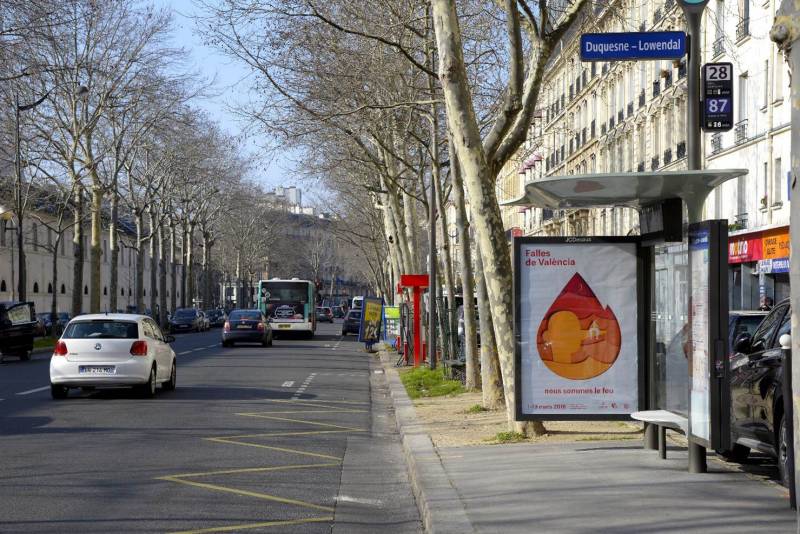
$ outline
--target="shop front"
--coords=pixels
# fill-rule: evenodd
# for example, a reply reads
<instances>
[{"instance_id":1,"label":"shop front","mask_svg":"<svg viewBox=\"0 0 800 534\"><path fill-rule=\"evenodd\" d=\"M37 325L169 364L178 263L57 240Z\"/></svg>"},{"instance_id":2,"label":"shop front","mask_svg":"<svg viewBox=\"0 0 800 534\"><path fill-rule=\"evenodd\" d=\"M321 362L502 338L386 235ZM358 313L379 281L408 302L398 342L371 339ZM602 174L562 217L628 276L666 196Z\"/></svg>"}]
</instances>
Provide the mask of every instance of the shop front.
<instances>
[{"instance_id":1,"label":"shop front","mask_svg":"<svg viewBox=\"0 0 800 534\"><path fill-rule=\"evenodd\" d=\"M789 296L789 227L781 227L762 231L733 235L729 237L729 294L730 310L755 310L765 305L770 306Z\"/></svg>"}]
</instances>

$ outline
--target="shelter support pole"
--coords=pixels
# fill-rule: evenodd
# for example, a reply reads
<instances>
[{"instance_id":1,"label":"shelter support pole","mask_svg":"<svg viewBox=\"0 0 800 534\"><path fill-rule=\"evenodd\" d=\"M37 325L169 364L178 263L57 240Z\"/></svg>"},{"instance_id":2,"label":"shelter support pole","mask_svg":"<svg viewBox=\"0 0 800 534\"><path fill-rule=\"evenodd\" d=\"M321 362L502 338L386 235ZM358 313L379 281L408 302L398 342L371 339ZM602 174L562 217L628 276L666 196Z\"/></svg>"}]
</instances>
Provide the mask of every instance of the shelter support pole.
<instances>
[{"instance_id":1,"label":"shelter support pole","mask_svg":"<svg viewBox=\"0 0 800 534\"><path fill-rule=\"evenodd\" d=\"M688 170L701 170L701 160L702 138L700 126L700 70L701 52L700 48L701 38L701 24L702 12L685 12L690 43L687 67L687 149L687 162ZM693 442L689 436L688 443L688 469L690 473L703 473L707 471L706 454L705 447ZM690 223L699 221L702 216L702 202L696 200L687 202Z\"/></svg>"}]
</instances>

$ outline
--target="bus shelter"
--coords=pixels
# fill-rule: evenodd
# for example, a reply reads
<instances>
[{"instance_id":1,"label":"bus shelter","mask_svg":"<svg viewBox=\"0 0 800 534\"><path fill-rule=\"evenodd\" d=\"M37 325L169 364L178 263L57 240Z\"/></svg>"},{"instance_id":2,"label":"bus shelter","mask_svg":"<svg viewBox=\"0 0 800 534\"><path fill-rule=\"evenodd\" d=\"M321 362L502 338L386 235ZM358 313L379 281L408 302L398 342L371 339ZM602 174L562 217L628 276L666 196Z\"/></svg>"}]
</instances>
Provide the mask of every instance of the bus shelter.
<instances>
[{"instance_id":1,"label":"bus shelter","mask_svg":"<svg viewBox=\"0 0 800 534\"><path fill-rule=\"evenodd\" d=\"M705 471L705 448L726 448L729 440L729 388L727 380L727 220L702 221L703 207L708 194L725 181L748 174L746 169L663 172L615 173L548 177L525 184L522 196L505 204L554 210L626 207L638 210L640 233L635 239L637 268L633 269L638 306L629 307L613 322L635 325L636 343L625 350L635 352L636 365L630 368L638 391L626 397L624 405L612 398L598 403L596 394L611 390L583 379L593 374L569 376L568 357L578 355L573 361L588 357L577 353L602 353L602 343L588 344L606 335L602 309L595 320L586 317L586 325L574 322L582 346L559 363L558 344L566 337L557 326L569 322L552 320L551 294L542 298L535 285L545 293L557 291L562 285L545 282L554 271L527 267L532 263L554 264L537 256L559 254L565 250L572 250L569 261L559 260L565 266L563 276L573 276L557 298L567 302L579 297L580 257L598 258L604 244L611 254L627 244L612 236L515 237L515 335L516 341L517 419L615 419L631 417L645 421L645 446L655 449L657 436L665 455L664 428L684 430L690 442L690 472ZM612 367L617 354L599 354L606 367ZM572 379L559 384L550 369ZM547 376L541 389L529 375ZM525 309L538 307L545 311L538 316ZM619 331L612 337L619 352ZM533 314L536 323L524 323ZM564 400L552 400L558 393ZM564 294L570 286L573 294Z\"/></svg>"}]
</instances>

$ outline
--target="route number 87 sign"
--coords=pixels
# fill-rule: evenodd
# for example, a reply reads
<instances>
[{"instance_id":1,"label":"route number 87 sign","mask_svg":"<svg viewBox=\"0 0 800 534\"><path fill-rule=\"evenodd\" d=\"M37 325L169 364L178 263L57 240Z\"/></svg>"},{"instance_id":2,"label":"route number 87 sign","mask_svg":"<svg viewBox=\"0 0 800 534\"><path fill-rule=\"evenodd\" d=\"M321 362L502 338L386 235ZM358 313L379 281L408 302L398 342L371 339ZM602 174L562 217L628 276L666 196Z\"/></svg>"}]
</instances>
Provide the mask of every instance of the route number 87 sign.
<instances>
[{"instance_id":1,"label":"route number 87 sign","mask_svg":"<svg viewBox=\"0 0 800 534\"><path fill-rule=\"evenodd\" d=\"M706 131L727 131L733 128L733 65L729 63L708 63L702 66L702 91L703 107L702 128Z\"/></svg>"}]
</instances>

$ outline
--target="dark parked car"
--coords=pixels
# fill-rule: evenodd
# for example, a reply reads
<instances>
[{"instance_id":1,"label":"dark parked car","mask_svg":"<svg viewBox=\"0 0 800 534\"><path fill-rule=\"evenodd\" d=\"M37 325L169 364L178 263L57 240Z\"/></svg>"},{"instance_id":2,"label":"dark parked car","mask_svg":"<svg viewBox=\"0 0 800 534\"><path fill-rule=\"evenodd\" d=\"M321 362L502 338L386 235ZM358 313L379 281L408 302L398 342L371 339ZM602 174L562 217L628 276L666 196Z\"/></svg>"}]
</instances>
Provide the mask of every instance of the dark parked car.
<instances>
[{"instance_id":1,"label":"dark parked car","mask_svg":"<svg viewBox=\"0 0 800 534\"><path fill-rule=\"evenodd\" d=\"M317 322L326 322L333 323L333 313L330 307L317 307L316 312Z\"/></svg>"},{"instance_id":2,"label":"dark parked car","mask_svg":"<svg viewBox=\"0 0 800 534\"><path fill-rule=\"evenodd\" d=\"M352 309L346 315L342 324L342 331L341 335L344 336L348 335L350 333L358 334L360 330L361 318L361 309Z\"/></svg>"},{"instance_id":3,"label":"dark parked car","mask_svg":"<svg viewBox=\"0 0 800 534\"><path fill-rule=\"evenodd\" d=\"M71 318L68 312L60 312L54 315L52 312L45 312L43 313L37 313L37 318L41 320L43 324L45 332L45 335L60 335Z\"/></svg>"},{"instance_id":4,"label":"dark parked car","mask_svg":"<svg viewBox=\"0 0 800 534\"><path fill-rule=\"evenodd\" d=\"M219 309L206 310L205 313L208 318L210 322L211 327L223 327L226 320L226 316L223 310Z\"/></svg>"},{"instance_id":5,"label":"dark parked car","mask_svg":"<svg viewBox=\"0 0 800 534\"><path fill-rule=\"evenodd\" d=\"M179 308L172 315L169 322L170 330L172 332L191 331L200 332L204 327L203 319L195 308Z\"/></svg>"},{"instance_id":6,"label":"dark parked car","mask_svg":"<svg viewBox=\"0 0 800 534\"><path fill-rule=\"evenodd\" d=\"M724 456L734 460L743 460L749 455L751 448L777 458L780 479L786 486L788 479L788 446L783 405L783 353L779 341L782 335L791 333L791 314L788 298L774 307L752 333L743 332L734 340L734 352L730 362L731 408L731 426L733 449L723 452Z\"/></svg>"},{"instance_id":7,"label":"dark parked car","mask_svg":"<svg viewBox=\"0 0 800 534\"><path fill-rule=\"evenodd\" d=\"M342 318L344 317L346 313L343 307L341 306L333 306L332 309L333 317L336 318Z\"/></svg>"},{"instance_id":8,"label":"dark parked car","mask_svg":"<svg viewBox=\"0 0 800 534\"><path fill-rule=\"evenodd\" d=\"M273 337L272 329L268 320L260 310L246 309L240 309L231 311L223 327L222 338L222 347L232 347L235 343L246 342L255 342L260 344L265 347L272 345Z\"/></svg>"},{"instance_id":9,"label":"dark parked car","mask_svg":"<svg viewBox=\"0 0 800 534\"><path fill-rule=\"evenodd\" d=\"M734 343L742 334L746 333L752 336L756 329L769 312L766 311L752 310L733 310L729 312L729 353L732 357L734 353Z\"/></svg>"},{"instance_id":10,"label":"dark parked car","mask_svg":"<svg viewBox=\"0 0 800 534\"><path fill-rule=\"evenodd\" d=\"M30 302L0 302L0 356L14 355L23 360L29 360L33 349L33 343L37 323L34 304Z\"/></svg>"}]
</instances>

